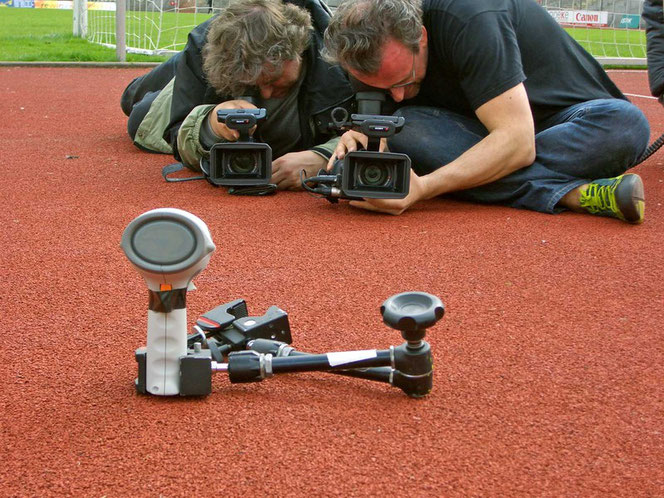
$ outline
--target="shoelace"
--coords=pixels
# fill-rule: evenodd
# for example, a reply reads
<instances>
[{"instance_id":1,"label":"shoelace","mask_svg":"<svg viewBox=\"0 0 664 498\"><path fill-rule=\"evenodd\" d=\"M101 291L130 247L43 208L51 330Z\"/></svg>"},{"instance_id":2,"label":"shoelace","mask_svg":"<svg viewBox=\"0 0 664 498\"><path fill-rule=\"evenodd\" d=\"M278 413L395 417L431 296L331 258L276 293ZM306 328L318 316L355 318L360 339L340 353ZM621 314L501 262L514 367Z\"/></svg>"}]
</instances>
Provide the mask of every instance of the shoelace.
<instances>
[{"instance_id":1,"label":"shoelace","mask_svg":"<svg viewBox=\"0 0 664 498\"><path fill-rule=\"evenodd\" d=\"M610 185L599 185L595 183L591 183L588 187L582 194L580 200L580 205L593 214L607 211L614 214L619 214L614 193L619 183L617 180Z\"/></svg>"}]
</instances>

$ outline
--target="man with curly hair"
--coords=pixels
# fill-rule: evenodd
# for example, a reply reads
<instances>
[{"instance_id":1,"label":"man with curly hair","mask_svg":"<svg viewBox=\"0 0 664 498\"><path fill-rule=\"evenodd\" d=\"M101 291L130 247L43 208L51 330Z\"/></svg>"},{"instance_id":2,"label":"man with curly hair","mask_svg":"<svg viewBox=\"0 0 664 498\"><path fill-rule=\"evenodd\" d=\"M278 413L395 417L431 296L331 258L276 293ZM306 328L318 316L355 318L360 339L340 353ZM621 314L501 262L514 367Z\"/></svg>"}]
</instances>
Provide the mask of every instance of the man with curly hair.
<instances>
[{"instance_id":1,"label":"man with curly hair","mask_svg":"<svg viewBox=\"0 0 664 498\"><path fill-rule=\"evenodd\" d=\"M171 153L190 169L199 170L199 161L209 159L209 150L215 143L233 141L239 138L238 132L217 121L215 112L220 109L267 108L267 119L259 124L255 137L269 144L273 150L272 181L280 189L300 188L300 170L313 175L325 165L338 141L334 130L330 129L330 111L337 106L349 106L354 94L343 70L328 64L319 55L330 14L326 6L318 0L232 0L219 14L195 28L189 35L185 49L147 74L132 81L124 91L121 102L123 111L129 116L128 127L129 135L138 147L152 152ZM253 103L243 97L253 97Z\"/></svg>"}]
</instances>

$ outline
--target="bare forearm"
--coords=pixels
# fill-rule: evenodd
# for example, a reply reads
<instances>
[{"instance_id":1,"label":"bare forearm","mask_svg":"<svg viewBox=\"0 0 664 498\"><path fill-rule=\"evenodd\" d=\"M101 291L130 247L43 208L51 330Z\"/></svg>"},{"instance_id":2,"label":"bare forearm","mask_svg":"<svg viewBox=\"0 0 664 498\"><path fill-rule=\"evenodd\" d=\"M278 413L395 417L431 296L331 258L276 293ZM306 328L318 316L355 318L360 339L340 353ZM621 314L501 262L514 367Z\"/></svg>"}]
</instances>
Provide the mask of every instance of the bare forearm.
<instances>
[{"instance_id":1,"label":"bare forearm","mask_svg":"<svg viewBox=\"0 0 664 498\"><path fill-rule=\"evenodd\" d=\"M455 160L423 177L427 199L451 192L468 189L491 183L523 167L530 165L535 160L534 145L528 136L516 140L504 133L491 133L484 139Z\"/></svg>"}]
</instances>

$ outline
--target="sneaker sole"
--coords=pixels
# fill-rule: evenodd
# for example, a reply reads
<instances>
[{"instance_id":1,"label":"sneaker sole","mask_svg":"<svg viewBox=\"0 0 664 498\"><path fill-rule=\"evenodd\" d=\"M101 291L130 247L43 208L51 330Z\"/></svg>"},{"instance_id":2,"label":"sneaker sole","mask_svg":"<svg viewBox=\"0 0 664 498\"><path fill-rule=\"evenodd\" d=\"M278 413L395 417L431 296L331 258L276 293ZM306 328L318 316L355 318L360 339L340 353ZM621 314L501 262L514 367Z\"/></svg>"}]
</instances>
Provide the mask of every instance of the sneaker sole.
<instances>
[{"instance_id":1,"label":"sneaker sole","mask_svg":"<svg viewBox=\"0 0 664 498\"><path fill-rule=\"evenodd\" d=\"M639 224L644 221L645 203L645 196L643 183L639 175L635 174L626 174L623 178L615 193L616 202L619 210L623 216L625 221L635 224Z\"/></svg>"}]
</instances>

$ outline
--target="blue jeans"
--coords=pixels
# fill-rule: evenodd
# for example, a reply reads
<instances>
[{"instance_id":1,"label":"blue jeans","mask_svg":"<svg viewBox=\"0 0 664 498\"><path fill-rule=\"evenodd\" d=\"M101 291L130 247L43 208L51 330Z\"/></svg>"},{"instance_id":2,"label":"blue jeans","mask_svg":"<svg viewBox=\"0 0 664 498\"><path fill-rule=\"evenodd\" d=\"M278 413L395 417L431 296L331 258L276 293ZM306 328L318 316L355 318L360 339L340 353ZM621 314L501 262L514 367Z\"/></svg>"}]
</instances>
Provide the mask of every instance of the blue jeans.
<instances>
[{"instance_id":1,"label":"blue jeans","mask_svg":"<svg viewBox=\"0 0 664 498\"><path fill-rule=\"evenodd\" d=\"M532 164L489 184L449 194L455 198L475 202L500 204L548 213L560 212L563 208L557 205L561 198L571 190L592 180L620 175L634 164L647 147L650 134L648 121L637 107L627 101L616 99L600 99L574 105L554 115L539 125L536 131L536 159ZM389 139L389 150L410 155L415 173L419 175L427 174L454 160L485 137L489 133L478 119L456 114L441 108L412 106L399 109L396 114L405 117L406 123L402 131Z\"/></svg>"}]
</instances>

